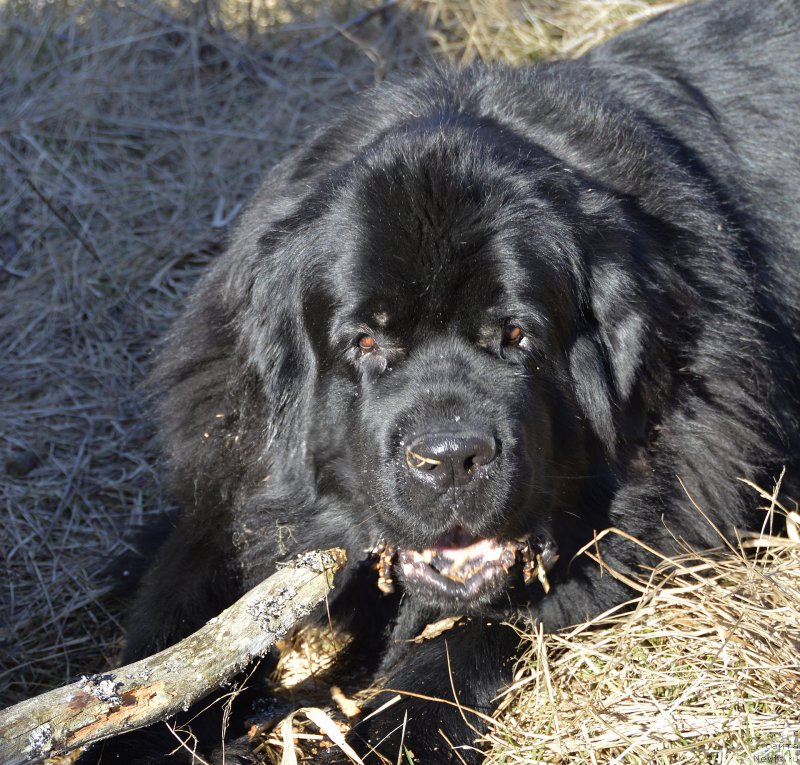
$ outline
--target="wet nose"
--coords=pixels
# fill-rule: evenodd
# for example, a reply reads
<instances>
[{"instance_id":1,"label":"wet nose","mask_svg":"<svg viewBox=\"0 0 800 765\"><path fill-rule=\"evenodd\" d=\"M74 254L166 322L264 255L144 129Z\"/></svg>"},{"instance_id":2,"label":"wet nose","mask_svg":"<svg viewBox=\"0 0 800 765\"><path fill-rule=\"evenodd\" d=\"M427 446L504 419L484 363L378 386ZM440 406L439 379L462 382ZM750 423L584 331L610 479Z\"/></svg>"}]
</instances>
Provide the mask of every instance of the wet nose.
<instances>
[{"instance_id":1,"label":"wet nose","mask_svg":"<svg viewBox=\"0 0 800 765\"><path fill-rule=\"evenodd\" d=\"M405 452L406 465L413 477L441 490L466 485L480 473L480 468L492 462L498 454L498 444L493 434L478 432L435 432L422 435L414 439Z\"/></svg>"}]
</instances>

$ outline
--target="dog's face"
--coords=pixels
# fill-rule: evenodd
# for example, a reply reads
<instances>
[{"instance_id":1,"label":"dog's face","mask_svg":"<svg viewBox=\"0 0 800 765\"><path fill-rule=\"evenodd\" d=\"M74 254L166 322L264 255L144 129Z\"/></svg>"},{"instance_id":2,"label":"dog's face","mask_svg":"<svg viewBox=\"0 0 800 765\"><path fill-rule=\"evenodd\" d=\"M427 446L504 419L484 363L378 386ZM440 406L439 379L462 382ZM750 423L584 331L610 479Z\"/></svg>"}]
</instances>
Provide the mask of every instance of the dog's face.
<instances>
[{"instance_id":1,"label":"dog's face","mask_svg":"<svg viewBox=\"0 0 800 765\"><path fill-rule=\"evenodd\" d=\"M519 572L520 550L530 566L549 567L555 559L554 516L571 497L570 480L586 471L587 423L576 391L574 355L584 283L582 249L590 219L579 183L564 172L551 170L552 159L539 155L521 156L522 147L488 131L447 131L419 129L388 137L339 171L332 191L306 235L318 254L311 285L307 285L303 314L315 358L315 409L323 420L306 438L323 485L336 487L352 510L353 524L371 544L384 543L407 590L424 592L428 599L480 603L496 598ZM604 362L590 359L594 371Z\"/></svg>"}]
</instances>

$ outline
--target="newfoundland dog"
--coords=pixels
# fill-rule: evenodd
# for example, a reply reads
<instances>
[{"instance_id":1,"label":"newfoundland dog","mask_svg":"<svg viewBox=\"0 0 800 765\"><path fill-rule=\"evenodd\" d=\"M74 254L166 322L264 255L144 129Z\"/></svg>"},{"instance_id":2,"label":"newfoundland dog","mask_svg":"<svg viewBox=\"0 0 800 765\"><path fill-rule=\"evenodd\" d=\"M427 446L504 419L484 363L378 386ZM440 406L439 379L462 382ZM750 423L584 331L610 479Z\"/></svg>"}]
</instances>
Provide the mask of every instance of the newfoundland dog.
<instances>
[{"instance_id":1,"label":"newfoundland dog","mask_svg":"<svg viewBox=\"0 0 800 765\"><path fill-rule=\"evenodd\" d=\"M632 573L653 562L628 534L661 551L720 544L719 535L761 523L742 477L769 487L785 466L784 488L796 497L800 449L800 12L795 0L717 0L679 8L574 60L519 69L477 68L379 86L319 131L270 173L243 216L224 256L208 271L167 341L154 373L170 487L183 512L144 579L129 618L125 661L142 657L181 639L302 550L342 546L350 557L329 604L334 625L355 637L349 653L391 689L373 699L349 738L362 755L374 748L394 763L402 746L420 763L479 762L474 729L509 676L518 636L506 623L522 615L556 631L629 599L633 593L580 550L599 536L596 550L609 567ZM174 739L159 750L151 731L97 747L102 762L160 762ZM426 625L454 615L461 620L436 638L414 641ZM378 715L368 714L399 691L403 699Z\"/></svg>"}]
</instances>

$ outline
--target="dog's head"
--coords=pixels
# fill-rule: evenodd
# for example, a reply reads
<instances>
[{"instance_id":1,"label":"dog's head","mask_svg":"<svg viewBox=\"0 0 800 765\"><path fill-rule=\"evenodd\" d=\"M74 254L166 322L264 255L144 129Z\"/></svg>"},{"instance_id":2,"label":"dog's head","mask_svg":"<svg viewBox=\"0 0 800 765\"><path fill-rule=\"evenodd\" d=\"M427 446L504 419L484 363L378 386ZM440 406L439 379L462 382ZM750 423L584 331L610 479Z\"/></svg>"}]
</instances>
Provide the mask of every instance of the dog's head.
<instances>
[{"instance_id":1,"label":"dog's head","mask_svg":"<svg viewBox=\"0 0 800 765\"><path fill-rule=\"evenodd\" d=\"M334 486L354 510L353 523L372 540L390 550L406 589L423 589L428 597L483 602L504 590L521 548L547 568L555 559L555 515L571 512L598 443L613 451L617 432L615 409L630 395L641 349L641 330L628 307L634 291L613 259L602 254L624 246L620 230L609 223L608 198L587 186L542 151L493 126L465 121L449 125L417 123L389 133L335 172L313 207L299 244L315 263L302 277L302 311L311 413L304 417L306 446L320 485Z\"/></svg>"},{"instance_id":2,"label":"dog's head","mask_svg":"<svg viewBox=\"0 0 800 765\"><path fill-rule=\"evenodd\" d=\"M541 572L554 561L559 529L581 524L580 492L599 460L612 462L630 411L645 348L645 324L637 308L638 290L626 267L640 244L629 235L625 210L617 196L587 181L537 144L494 122L461 114L417 119L375 133L369 141L326 132L272 176L252 204L224 262L206 282L205 297L217 291L227 308L218 325L229 330L242 360L236 396L243 400L257 387L264 425L242 437L252 454L236 463L259 460L269 467L271 485L291 485L348 508L353 546L379 545L406 588L449 601L488 602L506 588L523 551Z\"/></svg>"}]
</instances>

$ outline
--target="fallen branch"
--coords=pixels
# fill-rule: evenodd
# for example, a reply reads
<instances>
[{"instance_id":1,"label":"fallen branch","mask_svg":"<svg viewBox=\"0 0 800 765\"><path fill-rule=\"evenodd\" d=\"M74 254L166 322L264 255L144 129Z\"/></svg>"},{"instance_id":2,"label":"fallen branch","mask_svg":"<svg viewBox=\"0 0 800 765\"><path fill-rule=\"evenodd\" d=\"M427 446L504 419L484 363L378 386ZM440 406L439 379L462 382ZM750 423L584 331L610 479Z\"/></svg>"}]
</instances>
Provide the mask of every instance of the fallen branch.
<instances>
[{"instance_id":1,"label":"fallen branch","mask_svg":"<svg viewBox=\"0 0 800 765\"><path fill-rule=\"evenodd\" d=\"M325 597L332 587L334 574L341 569L347 559L343 549L303 554L253 589L195 633L173 646L151 657L103 674L83 677L80 681L27 700L0 712L0 762L6 765L24 765L162 720L183 709L230 680L254 658L261 656L300 619Z\"/></svg>"}]
</instances>

